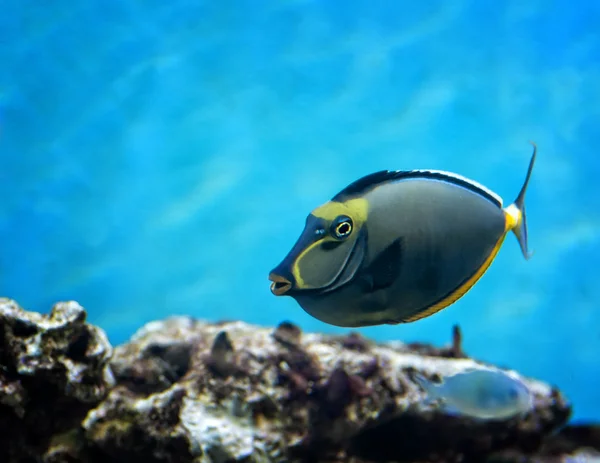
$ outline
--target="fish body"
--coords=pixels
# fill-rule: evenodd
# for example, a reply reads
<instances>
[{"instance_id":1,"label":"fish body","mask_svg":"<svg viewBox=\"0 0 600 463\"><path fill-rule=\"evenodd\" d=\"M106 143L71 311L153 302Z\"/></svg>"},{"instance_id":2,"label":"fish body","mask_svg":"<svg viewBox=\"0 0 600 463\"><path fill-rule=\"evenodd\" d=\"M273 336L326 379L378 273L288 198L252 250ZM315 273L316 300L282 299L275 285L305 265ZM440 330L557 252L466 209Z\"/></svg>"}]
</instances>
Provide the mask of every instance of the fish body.
<instances>
[{"instance_id":1,"label":"fish body","mask_svg":"<svg viewBox=\"0 0 600 463\"><path fill-rule=\"evenodd\" d=\"M458 300L480 279L496 256L508 231L514 231L525 258L529 258L524 198L536 155L535 144L524 186L513 203L504 208L500 196L475 182L455 174L435 170L382 171L363 177L348 186L329 201L313 210L307 217L304 229L291 251L269 275L272 294L292 296L306 312L324 322L337 326L354 327L412 322L434 314Z\"/></svg>"},{"instance_id":2,"label":"fish body","mask_svg":"<svg viewBox=\"0 0 600 463\"><path fill-rule=\"evenodd\" d=\"M443 405L447 411L480 419L505 419L524 414L531 410L533 403L532 395L527 386L521 381L498 369L471 369L445 378L441 384L436 384L428 380L419 374L415 374L415 380L426 391L429 400L441 399Z\"/></svg>"}]
</instances>

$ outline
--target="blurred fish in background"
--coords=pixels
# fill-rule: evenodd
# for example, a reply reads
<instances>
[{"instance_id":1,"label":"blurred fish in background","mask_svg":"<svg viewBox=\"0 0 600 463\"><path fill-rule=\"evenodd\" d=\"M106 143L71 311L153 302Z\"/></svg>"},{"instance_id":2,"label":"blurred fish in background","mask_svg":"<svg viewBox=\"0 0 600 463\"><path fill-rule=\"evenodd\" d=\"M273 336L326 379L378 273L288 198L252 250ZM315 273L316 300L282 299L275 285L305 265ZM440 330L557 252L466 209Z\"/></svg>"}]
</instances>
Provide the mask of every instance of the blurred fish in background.
<instances>
[{"instance_id":1,"label":"blurred fish in background","mask_svg":"<svg viewBox=\"0 0 600 463\"><path fill-rule=\"evenodd\" d=\"M415 379L427 394L426 401L430 403L440 399L444 411L448 413L464 415L479 419L501 420L524 415L533 408L533 397L526 384L519 378L496 368L473 368L443 378L441 383L437 384L429 380L420 374L415 374Z\"/></svg>"},{"instance_id":2,"label":"blurred fish in background","mask_svg":"<svg viewBox=\"0 0 600 463\"><path fill-rule=\"evenodd\" d=\"M573 402L575 419L599 418L600 398L593 378L600 378L598 323L600 236L600 131L600 69L600 3L532 0L489 3L470 1L397 2L281 0L254 1L86 2L79 0L49 3L3 0L0 23L0 294L18 300L26 309L44 311L57 300L78 300L89 312L89 321L105 328L113 344L125 341L142 323L178 313L211 320L227 318L268 325L290 319L304 330L347 332L306 315L291 298L273 298L265 277L289 250L309 211L359 177L385 169L434 169L456 172L490 186L502 197L512 197L523 182L523 146L535 139L540 153L527 195L529 239L536 256L526 263L518 246L505 246L483 278L456 304L415 324L361 328L361 334L378 339L444 343L449 326L460 323L469 355L557 384Z\"/></svg>"}]
</instances>

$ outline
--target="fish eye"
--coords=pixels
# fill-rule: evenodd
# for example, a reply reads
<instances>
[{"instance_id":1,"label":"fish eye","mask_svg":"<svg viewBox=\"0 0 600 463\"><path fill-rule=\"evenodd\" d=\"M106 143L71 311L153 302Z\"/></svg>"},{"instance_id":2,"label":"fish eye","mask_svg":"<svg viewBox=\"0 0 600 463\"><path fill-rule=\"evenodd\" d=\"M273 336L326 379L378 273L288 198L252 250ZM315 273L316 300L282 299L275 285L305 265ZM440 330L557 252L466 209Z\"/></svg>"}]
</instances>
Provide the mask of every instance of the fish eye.
<instances>
[{"instance_id":1,"label":"fish eye","mask_svg":"<svg viewBox=\"0 0 600 463\"><path fill-rule=\"evenodd\" d=\"M334 237L338 239L344 239L348 237L351 233L353 229L353 222L349 217L345 216L338 216L333 222L331 226L331 230Z\"/></svg>"},{"instance_id":2,"label":"fish eye","mask_svg":"<svg viewBox=\"0 0 600 463\"><path fill-rule=\"evenodd\" d=\"M518 397L518 391L516 389L512 388L508 391L509 397L511 399L517 399Z\"/></svg>"}]
</instances>

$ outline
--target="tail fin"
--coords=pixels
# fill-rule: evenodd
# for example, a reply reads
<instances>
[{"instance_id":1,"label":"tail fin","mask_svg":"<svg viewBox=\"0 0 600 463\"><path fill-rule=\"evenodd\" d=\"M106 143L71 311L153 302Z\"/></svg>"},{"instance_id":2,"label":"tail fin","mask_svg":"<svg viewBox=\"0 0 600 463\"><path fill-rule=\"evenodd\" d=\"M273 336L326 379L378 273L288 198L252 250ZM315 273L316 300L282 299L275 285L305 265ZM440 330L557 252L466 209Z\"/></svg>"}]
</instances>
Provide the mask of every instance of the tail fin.
<instances>
[{"instance_id":1,"label":"tail fin","mask_svg":"<svg viewBox=\"0 0 600 463\"><path fill-rule=\"evenodd\" d=\"M515 201L505 209L506 213L511 217L513 223L512 224L511 229L516 236L520 246L523 256L527 259L531 258L534 252L529 252L528 247L528 236L526 215L525 206L525 196L537 154L537 147L534 142L530 142L533 146L533 151L524 183Z\"/></svg>"},{"instance_id":2,"label":"tail fin","mask_svg":"<svg viewBox=\"0 0 600 463\"><path fill-rule=\"evenodd\" d=\"M436 385L427 379L420 373L414 373L413 376L414 381L424 390L427 395L426 401L432 401L437 398Z\"/></svg>"}]
</instances>

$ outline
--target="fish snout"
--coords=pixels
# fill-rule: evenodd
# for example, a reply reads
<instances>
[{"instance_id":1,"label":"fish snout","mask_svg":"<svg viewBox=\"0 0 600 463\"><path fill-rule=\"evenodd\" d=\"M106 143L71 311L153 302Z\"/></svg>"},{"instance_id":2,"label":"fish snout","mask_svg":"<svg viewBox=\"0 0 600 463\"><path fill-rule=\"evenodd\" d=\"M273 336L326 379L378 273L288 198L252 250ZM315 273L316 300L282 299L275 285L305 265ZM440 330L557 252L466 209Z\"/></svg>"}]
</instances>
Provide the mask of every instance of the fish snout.
<instances>
[{"instance_id":1,"label":"fish snout","mask_svg":"<svg viewBox=\"0 0 600 463\"><path fill-rule=\"evenodd\" d=\"M281 296L286 294L291 290L293 285L291 279L274 271L269 274L269 279L272 283L271 282L270 288L271 292L276 296Z\"/></svg>"}]
</instances>

